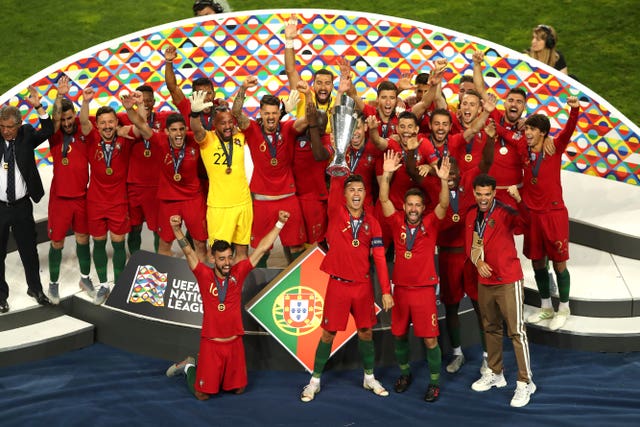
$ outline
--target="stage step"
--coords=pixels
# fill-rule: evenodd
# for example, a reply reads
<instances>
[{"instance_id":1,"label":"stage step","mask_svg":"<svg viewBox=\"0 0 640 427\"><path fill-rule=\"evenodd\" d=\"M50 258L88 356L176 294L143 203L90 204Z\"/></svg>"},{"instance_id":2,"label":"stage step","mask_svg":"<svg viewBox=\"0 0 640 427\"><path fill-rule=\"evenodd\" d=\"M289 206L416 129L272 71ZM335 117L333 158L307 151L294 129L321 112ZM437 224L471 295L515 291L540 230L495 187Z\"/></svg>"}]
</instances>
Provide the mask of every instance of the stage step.
<instances>
[{"instance_id":1,"label":"stage step","mask_svg":"<svg viewBox=\"0 0 640 427\"><path fill-rule=\"evenodd\" d=\"M56 317L7 330L0 332L0 366L8 366L30 361L39 360L73 350L88 346L94 343L94 325L67 315Z\"/></svg>"},{"instance_id":2,"label":"stage step","mask_svg":"<svg viewBox=\"0 0 640 427\"><path fill-rule=\"evenodd\" d=\"M562 328L556 331L552 331L548 328L550 320L543 321L537 324L527 324L527 331L529 339L533 342L552 346L560 348L589 351L608 352L617 352L640 351L640 317L636 316L630 317L589 317L572 314ZM525 318L539 309L539 307L525 305Z\"/></svg>"}]
</instances>

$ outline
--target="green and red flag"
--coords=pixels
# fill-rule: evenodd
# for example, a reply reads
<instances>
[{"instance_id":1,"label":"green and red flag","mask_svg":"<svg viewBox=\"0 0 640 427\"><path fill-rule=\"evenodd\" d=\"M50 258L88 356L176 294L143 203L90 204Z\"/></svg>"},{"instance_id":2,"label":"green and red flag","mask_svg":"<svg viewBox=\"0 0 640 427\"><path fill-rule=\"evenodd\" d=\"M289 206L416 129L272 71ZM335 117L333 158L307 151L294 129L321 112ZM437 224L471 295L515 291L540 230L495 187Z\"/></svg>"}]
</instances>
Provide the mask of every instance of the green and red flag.
<instances>
[{"instance_id":1,"label":"green and red flag","mask_svg":"<svg viewBox=\"0 0 640 427\"><path fill-rule=\"evenodd\" d=\"M297 360L310 372L312 372L316 348L322 333L321 325L328 275L319 269L325 254L323 250L314 245L274 279L246 305L247 311ZM338 332L333 342L331 356L345 344L357 331L353 317L350 315L346 330ZM381 310L376 304L376 314Z\"/></svg>"}]
</instances>

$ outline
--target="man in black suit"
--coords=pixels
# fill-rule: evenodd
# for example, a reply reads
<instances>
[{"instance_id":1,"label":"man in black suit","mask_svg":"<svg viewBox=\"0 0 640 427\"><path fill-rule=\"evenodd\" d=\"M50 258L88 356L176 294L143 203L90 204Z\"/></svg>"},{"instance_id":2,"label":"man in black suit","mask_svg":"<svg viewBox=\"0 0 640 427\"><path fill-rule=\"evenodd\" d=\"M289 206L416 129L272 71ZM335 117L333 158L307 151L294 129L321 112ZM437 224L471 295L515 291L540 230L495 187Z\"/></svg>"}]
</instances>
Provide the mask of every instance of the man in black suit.
<instances>
[{"instance_id":1,"label":"man in black suit","mask_svg":"<svg viewBox=\"0 0 640 427\"><path fill-rule=\"evenodd\" d=\"M32 201L37 203L45 194L34 156L34 149L53 134L53 122L41 103L41 99L35 88L30 86L27 102L34 107L40 118L40 130L35 130L30 124L23 124L20 110L13 106L1 106L0 111L0 132L2 139L0 143L0 155L2 162L0 175L0 313L8 312L9 308L8 302L9 288L5 278L5 262L9 232L12 229L25 272L28 289L27 294L36 299L40 305L49 305L50 301L44 293L40 279L35 226Z\"/></svg>"}]
</instances>

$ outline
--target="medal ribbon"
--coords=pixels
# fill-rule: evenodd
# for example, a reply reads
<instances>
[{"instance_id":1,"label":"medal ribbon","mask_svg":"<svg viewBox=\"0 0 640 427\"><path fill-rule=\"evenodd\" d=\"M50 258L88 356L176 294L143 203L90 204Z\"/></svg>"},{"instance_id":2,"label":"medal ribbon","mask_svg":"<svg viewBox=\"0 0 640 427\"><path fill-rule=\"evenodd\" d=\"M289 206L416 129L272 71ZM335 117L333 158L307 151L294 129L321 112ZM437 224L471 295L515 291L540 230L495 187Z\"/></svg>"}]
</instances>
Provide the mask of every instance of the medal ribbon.
<instances>
[{"instance_id":1,"label":"medal ribbon","mask_svg":"<svg viewBox=\"0 0 640 427\"><path fill-rule=\"evenodd\" d=\"M416 238L417 236L418 226L414 227L411 227L407 221L405 219L406 231L407 229L406 243L406 247L407 251L411 251L415 243Z\"/></svg>"},{"instance_id":2,"label":"medal ribbon","mask_svg":"<svg viewBox=\"0 0 640 427\"><path fill-rule=\"evenodd\" d=\"M455 190L450 190L450 204L451 208L454 213L454 214L458 214L459 206L459 201L458 196L459 194L457 189L453 189Z\"/></svg>"},{"instance_id":3,"label":"medal ribbon","mask_svg":"<svg viewBox=\"0 0 640 427\"><path fill-rule=\"evenodd\" d=\"M219 139L226 159L226 163L228 168L231 168L232 164L233 148L234 143L233 142L233 137L231 141L229 141L229 146L227 150L226 142L218 135L218 139Z\"/></svg>"},{"instance_id":4,"label":"medal ribbon","mask_svg":"<svg viewBox=\"0 0 640 427\"><path fill-rule=\"evenodd\" d=\"M184 158L185 154L185 152L186 144L183 143L182 147L181 147L177 157L175 156L174 151L175 151L173 147L172 148L169 141L169 147L172 158L174 170L174 174L178 174L180 166Z\"/></svg>"},{"instance_id":5,"label":"medal ribbon","mask_svg":"<svg viewBox=\"0 0 640 427\"><path fill-rule=\"evenodd\" d=\"M532 169L532 174L534 178L537 178L539 171L544 155L542 151L541 152L537 154L533 152L532 151L530 147L528 148L529 156L531 161L535 161L535 163Z\"/></svg>"},{"instance_id":6,"label":"medal ribbon","mask_svg":"<svg viewBox=\"0 0 640 427\"><path fill-rule=\"evenodd\" d=\"M74 136L69 134L63 133L63 138L62 157L66 159L69 151L69 147L72 142L74 142Z\"/></svg>"},{"instance_id":7,"label":"medal ribbon","mask_svg":"<svg viewBox=\"0 0 640 427\"><path fill-rule=\"evenodd\" d=\"M100 142L105 161L107 169L108 168L110 168L114 149L113 145L111 143L107 145L104 141Z\"/></svg>"},{"instance_id":8,"label":"medal ribbon","mask_svg":"<svg viewBox=\"0 0 640 427\"><path fill-rule=\"evenodd\" d=\"M261 131L263 135L264 140L267 144L270 153L271 159L276 158L277 150L277 145L281 138L280 132L280 128L279 124L274 135L270 135L266 134L263 127L261 127Z\"/></svg>"},{"instance_id":9,"label":"medal ribbon","mask_svg":"<svg viewBox=\"0 0 640 427\"><path fill-rule=\"evenodd\" d=\"M211 115L207 118L205 114L201 112L200 116L200 120L203 126L206 130L211 130L212 128L213 121Z\"/></svg>"},{"instance_id":10,"label":"medal ribbon","mask_svg":"<svg viewBox=\"0 0 640 427\"><path fill-rule=\"evenodd\" d=\"M507 128L505 125L505 118L503 115L500 120L500 126ZM501 136L500 141L501 148L506 146L506 141Z\"/></svg>"},{"instance_id":11,"label":"medal ribbon","mask_svg":"<svg viewBox=\"0 0 640 427\"><path fill-rule=\"evenodd\" d=\"M218 292L218 297L220 304L224 304L226 297L228 286L229 280L229 276L225 276L225 280L219 281L217 276L214 273L214 278Z\"/></svg>"},{"instance_id":12,"label":"medal ribbon","mask_svg":"<svg viewBox=\"0 0 640 427\"><path fill-rule=\"evenodd\" d=\"M354 173L357 166L364 151L365 146L363 145L360 149L356 151L354 150L350 147L349 167L352 173Z\"/></svg>"},{"instance_id":13,"label":"medal ribbon","mask_svg":"<svg viewBox=\"0 0 640 427\"><path fill-rule=\"evenodd\" d=\"M443 151L441 155L440 152L432 136L430 135L429 137L434 149L436 156L440 159L443 157L449 156L448 145L448 137L446 138L444 143L443 146Z\"/></svg>"},{"instance_id":14,"label":"medal ribbon","mask_svg":"<svg viewBox=\"0 0 640 427\"><path fill-rule=\"evenodd\" d=\"M364 216L364 211L361 216L358 218L353 218L350 213L349 216L349 220L352 231L352 235L354 241L358 239L358 233L361 226L363 222Z\"/></svg>"},{"instance_id":15,"label":"medal ribbon","mask_svg":"<svg viewBox=\"0 0 640 427\"><path fill-rule=\"evenodd\" d=\"M489 219L496 205L496 202L494 198L491 208L484 214L480 211L478 211L478 216L475 223L475 230L480 238L483 238L486 228Z\"/></svg>"}]
</instances>

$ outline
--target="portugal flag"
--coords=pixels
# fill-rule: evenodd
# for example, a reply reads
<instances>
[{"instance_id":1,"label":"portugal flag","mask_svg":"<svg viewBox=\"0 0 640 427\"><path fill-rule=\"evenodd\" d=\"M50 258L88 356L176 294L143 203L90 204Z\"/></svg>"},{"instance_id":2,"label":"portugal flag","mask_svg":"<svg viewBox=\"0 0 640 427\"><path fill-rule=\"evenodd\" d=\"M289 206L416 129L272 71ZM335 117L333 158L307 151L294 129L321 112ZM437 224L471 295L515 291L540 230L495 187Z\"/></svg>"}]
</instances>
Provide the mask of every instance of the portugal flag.
<instances>
[{"instance_id":1,"label":"portugal flag","mask_svg":"<svg viewBox=\"0 0 640 427\"><path fill-rule=\"evenodd\" d=\"M305 367L307 371L312 372L316 348L322 333L321 325L328 275L319 269L325 253L315 245L310 248L272 281L246 305L247 311L282 345ZM350 315L346 330L338 332L333 342L331 356L358 332L353 319ZM376 304L376 314L381 310Z\"/></svg>"}]
</instances>

